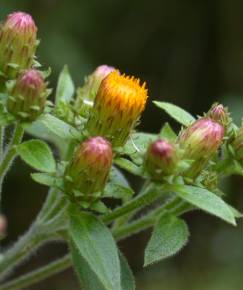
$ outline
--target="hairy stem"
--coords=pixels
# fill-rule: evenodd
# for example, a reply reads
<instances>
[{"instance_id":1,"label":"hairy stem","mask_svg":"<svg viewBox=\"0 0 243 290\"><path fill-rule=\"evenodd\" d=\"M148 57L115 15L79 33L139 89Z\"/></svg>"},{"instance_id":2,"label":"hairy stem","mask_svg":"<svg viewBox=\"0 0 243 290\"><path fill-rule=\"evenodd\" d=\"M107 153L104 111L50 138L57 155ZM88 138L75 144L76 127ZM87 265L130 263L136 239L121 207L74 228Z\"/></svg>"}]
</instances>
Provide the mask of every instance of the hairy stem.
<instances>
[{"instance_id":1,"label":"hairy stem","mask_svg":"<svg viewBox=\"0 0 243 290\"><path fill-rule=\"evenodd\" d=\"M0 280L4 279L11 271L25 259L31 255L34 251L44 243L51 240L55 239L55 235L56 231L60 229L63 224L61 217L58 211L56 214L59 218L58 222L53 213L51 206L56 199L57 192L54 190L50 190L47 197L45 202L35 221L27 232L10 248L2 254L2 258L0 261ZM53 216L53 220L48 220L46 216ZM55 210L56 208L52 209Z\"/></svg>"},{"instance_id":2,"label":"hairy stem","mask_svg":"<svg viewBox=\"0 0 243 290\"><path fill-rule=\"evenodd\" d=\"M1 290L15 290L24 288L37 283L49 277L66 269L71 265L71 262L70 255L67 255L62 258L49 264L46 266L42 267L39 269L22 276L21 277L6 283L5 284L1 286Z\"/></svg>"},{"instance_id":3,"label":"hairy stem","mask_svg":"<svg viewBox=\"0 0 243 290\"><path fill-rule=\"evenodd\" d=\"M41 230L39 225L35 223L31 227L29 231L16 242L14 246L9 249L4 255L2 261L1 259L0 268L0 281L4 278L10 273L12 269L12 265L17 265L21 263L33 250L39 246L44 243L44 236Z\"/></svg>"},{"instance_id":4,"label":"hairy stem","mask_svg":"<svg viewBox=\"0 0 243 290\"><path fill-rule=\"evenodd\" d=\"M116 240L119 241L127 237L153 226L157 219L158 215L162 215L167 212L170 212L179 216L180 215L192 209L192 206L176 197L161 207L154 210L142 218L115 231L113 234ZM37 283L59 272L63 271L71 266L72 262L70 254L68 254L60 259L55 261L48 265L40 268L21 277L15 279L0 286L0 290L15 290L29 286Z\"/></svg>"},{"instance_id":5,"label":"hairy stem","mask_svg":"<svg viewBox=\"0 0 243 290\"><path fill-rule=\"evenodd\" d=\"M128 202L124 205L116 209L112 212L107 214L102 217L102 221L105 223L109 223L118 218L136 210L141 208L150 204L160 197L164 192L163 191L163 187L157 187L152 184L150 184L143 193L139 195L132 200Z\"/></svg>"},{"instance_id":6,"label":"hairy stem","mask_svg":"<svg viewBox=\"0 0 243 290\"><path fill-rule=\"evenodd\" d=\"M7 173L11 166L14 159L16 155L16 149L15 147L21 143L23 137L24 131L23 127L18 123L17 123L15 127L10 145L9 145L5 154L3 157L3 158L0 165L0 193L2 190L2 184Z\"/></svg>"},{"instance_id":7,"label":"hairy stem","mask_svg":"<svg viewBox=\"0 0 243 290\"><path fill-rule=\"evenodd\" d=\"M28 232L15 244L13 248L10 248L7 252L3 254L3 258L0 262L0 280L6 277L7 274L26 257L30 256L42 242L49 240L50 232L54 234L56 230L53 226L53 232L49 230L38 237L38 242L36 242L36 238L34 234L34 223ZM153 185L147 187L145 191L134 199L128 202L124 205L116 209L111 213L107 214L102 217L103 222L108 224L118 218L134 211L152 203L154 201L160 196L162 192L161 187L156 187ZM42 222L47 223L49 219L53 219L55 226L58 222L55 218L55 216L59 216L59 212L61 208L65 206L65 199L61 199L57 201L57 197L51 195L55 194L51 191L48 196L46 202L37 219L37 224ZM50 204L56 201L56 203L52 208ZM62 215L60 215L60 222L62 219ZM23 250L28 248L28 251Z\"/></svg>"}]
</instances>

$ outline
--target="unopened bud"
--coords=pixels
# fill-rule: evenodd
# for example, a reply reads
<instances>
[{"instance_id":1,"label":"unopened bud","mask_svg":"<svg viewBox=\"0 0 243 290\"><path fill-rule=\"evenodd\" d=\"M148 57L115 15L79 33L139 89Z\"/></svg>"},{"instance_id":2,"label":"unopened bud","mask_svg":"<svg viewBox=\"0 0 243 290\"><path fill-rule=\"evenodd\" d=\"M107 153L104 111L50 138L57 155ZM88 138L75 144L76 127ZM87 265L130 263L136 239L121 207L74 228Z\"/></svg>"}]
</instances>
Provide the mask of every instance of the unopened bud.
<instances>
[{"instance_id":1,"label":"unopened bud","mask_svg":"<svg viewBox=\"0 0 243 290\"><path fill-rule=\"evenodd\" d=\"M111 145L107 140L101 137L93 137L81 143L78 147L75 152L72 160L68 166L65 173L65 184L66 190L68 194L76 194L76 191L80 193L84 200L88 201L92 201L92 194L99 193L104 189L112 163L112 159L113 155Z\"/></svg>"},{"instance_id":2,"label":"unopened bud","mask_svg":"<svg viewBox=\"0 0 243 290\"><path fill-rule=\"evenodd\" d=\"M103 79L108 76L111 72L115 71L115 68L110 66L104 65L100 65L102 66L97 67L95 71L94 71L92 75L91 74L89 78L90 80L90 89L92 90L92 94L93 100L96 95L99 87Z\"/></svg>"},{"instance_id":3,"label":"unopened bud","mask_svg":"<svg viewBox=\"0 0 243 290\"><path fill-rule=\"evenodd\" d=\"M148 148L145 158L145 168L151 176L152 178L156 180L160 180L165 176L167 176L173 174L175 170L179 160L177 152L175 146L167 141L163 139L159 139L151 144Z\"/></svg>"},{"instance_id":4,"label":"unopened bud","mask_svg":"<svg viewBox=\"0 0 243 290\"><path fill-rule=\"evenodd\" d=\"M229 117L228 109L223 106L222 104L216 104L218 103L214 104L213 105L210 110L209 109L208 115L211 119L219 123L225 127L229 124L230 120L230 115Z\"/></svg>"},{"instance_id":5,"label":"unopened bud","mask_svg":"<svg viewBox=\"0 0 243 290\"><path fill-rule=\"evenodd\" d=\"M182 133L180 137L179 142L184 151L183 157L186 159L195 160L188 172L188 175L195 176L204 168L206 164L209 160L217 151L222 142L224 135L224 130L223 126L209 118L201 118L196 121Z\"/></svg>"},{"instance_id":6,"label":"unopened bud","mask_svg":"<svg viewBox=\"0 0 243 290\"><path fill-rule=\"evenodd\" d=\"M15 12L7 16L7 18L0 28L0 70L4 75L8 79L15 78L20 70L27 69L31 67L33 63L37 44L36 36L37 32L37 28L32 18L29 14L22 12Z\"/></svg>"},{"instance_id":7,"label":"unopened bud","mask_svg":"<svg viewBox=\"0 0 243 290\"><path fill-rule=\"evenodd\" d=\"M85 82L84 86L78 89L77 92L77 96L75 104L75 108L76 112L81 115L86 117L89 113L90 108L91 108L99 87L103 79L110 73L116 70L115 69L115 68L110 66L104 65L100 65L102 66L97 67L95 71L92 74L85 78Z\"/></svg>"},{"instance_id":8,"label":"unopened bud","mask_svg":"<svg viewBox=\"0 0 243 290\"><path fill-rule=\"evenodd\" d=\"M95 99L93 108L91 111L89 119L86 127L90 136L98 135L106 137L111 142L113 146L123 146L127 140L132 130L136 125L141 114L145 107L147 96L147 90L145 87L145 82L141 87L139 79L122 75L117 71L112 72L102 81Z\"/></svg>"},{"instance_id":9,"label":"unopened bud","mask_svg":"<svg viewBox=\"0 0 243 290\"><path fill-rule=\"evenodd\" d=\"M11 90L7 103L8 112L15 116L18 119L22 121L32 121L36 119L43 111L45 107L46 100L48 93L44 80L40 72L34 69L30 69L30 70L23 72L18 78L15 84Z\"/></svg>"},{"instance_id":10,"label":"unopened bud","mask_svg":"<svg viewBox=\"0 0 243 290\"><path fill-rule=\"evenodd\" d=\"M233 144L232 144L234 149L236 158L241 164L243 167L243 127L241 127L238 131L234 141L233 140Z\"/></svg>"}]
</instances>

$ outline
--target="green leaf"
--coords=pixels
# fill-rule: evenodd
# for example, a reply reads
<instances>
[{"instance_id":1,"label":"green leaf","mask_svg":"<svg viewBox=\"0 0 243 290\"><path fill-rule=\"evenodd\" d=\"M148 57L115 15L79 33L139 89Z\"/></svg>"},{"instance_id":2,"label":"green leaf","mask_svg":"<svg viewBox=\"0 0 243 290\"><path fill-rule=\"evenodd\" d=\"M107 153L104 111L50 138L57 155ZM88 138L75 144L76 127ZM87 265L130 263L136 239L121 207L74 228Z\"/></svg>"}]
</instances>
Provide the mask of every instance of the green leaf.
<instances>
[{"instance_id":1,"label":"green leaf","mask_svg":"<svg viewBox=\"0 0 243 290\"><path fill-rule=\"evenodd\" d=\"M56 182L56 177L53 176L47 173L32 173L31 176L32 179L36 182L40 184L52 187L55 186Z\"/></svg>"},{"instance_id":2,"label":"green leaf","mask_svg":"<svg viewBox=\"0 0 243 290\"><path fill-rule=\"evenodd\" d=\"M127 180L123 174L119 169L114 166L112 166L110 173L110 180L111 180L115 183L125 187L130 187L130 186Z\"/></svg>"},{"instance_id":3,"label":"green leaf","mask_svg":"<svg viewBox=\"0 0 243 290\"><path fill-rule=\"evenodd\" d=\"M111 197L121 199L125 201L129 199L133 196L134 192L130 186L128 182L124 176L117 168L113 166L110 173L109 181L106 186L103 195L105 197Z\"/></svg>"},{"instance_id":4,"label":"green leaf","mask_svg":"<svg viewBox=\"0 0 243 290\"><path fill-rule=\"evenodd\" d=\"M59 76L58 81L56 92L56 98L55 96L56 102L56 103L61 100L68 101L66 102L70 101L75 91L75 89L74 84L70 75L69 70L67 65L65 65Z\"/></svg>"},{"instance_id":5,"label":"green leaf","mask_svg":"<svg viewBox=\"0 0 243 290\"><path fill-rule=\"evenodd\" d=\"M145 258L144 267L154 263L171 256L175 254L179 251L185 246L188 241L189 233L187 225L183 220L176 217L170 214L165 214L160 217L154 229L150 240L145 250Z\"/></svg>"},{"instance_id":6,"label":"green leaf","mask_svg":"<svg viewBox=\"0 0 243 290\"><path fill-rule=\"evenodd\" d=\"M124 148L124 149L123 153L129 155L133 161L137 164L141 165L143 161L143 157L145 152L146 152L148 145L152 142L157 139L157 135L153 134L146 133L140 132L141 133L137 133L133 134L126 144Z\"/></svg>"},{"instance_id":7,"label":"green leaf","mask_svg":"<svg viewBox=\"0 0 243 290\"><path fill-rule=\"evenodd\" d=\"M18 154L21 158L24 161L29 165L37 170L44 172L55 172L56 166L56 164L51 150L48 145L44 142L40 140L32 140L24 142L23 143L17 146L16 150Z\"/></svg>"},{"instance_id":8,"label":"green leaf","mask_svg":"<svg viewBox=\"0 0 243 290\"><path fill-rule=\"evenodd\" d=\"M52 115L48 114L44 115L38 120L45 126L45 127L49 129L50 133L51 132L62 139L74 139L77 135L78 137L79 133L75 128L61 120L57 118Z\"/></svg>"},{"instance_id":9,"label":"green leaf","mask_svg":"<svg viewBox=\"0 0 243 290\"><path fill-rule=\"evenodd\" d=\"M216 216L229 223L233 225L237 225L235 220L234 215L228 205L219 197L213 193L203 188L193 186L181 185L172 185L170 190L177 192L180 197L195 206L211 214Z\"/></svg>"},{"instance_id":10,"label":"green leaf","mask_svg":"<svg viewBox=\"0 0 243 290\"><path fill-rule=\"evenodd\" d=\"M243 214L235 208L233 206L229 205L228 205L232 212L235 218L242 218L243 216Z\"/></svg>"},{"instance_id":11,"label":"green leaf","mask_svg":"<svg viewBox=\"0 0 243 290\"><path fill-rule=\"evenodd\" d=\"M183 109L173 104L165 102L154 101L153 103L158 107L162 109L178 122L183 125L186 126L190 125L195 119L192 115Z\"/></svg>"},{"instance_id":12,"label":"green leaf","mask_svg":"<svg viewBox=\"0 0 243 290\"><path fill-rule=\"evenodd\" d=\"M135 175L140 175L138 176L142 175L142 171L140 167L136 166L134 163L127 159L123 158L118 158L114 160L114 163L118 165L120 167Z\"/></svg>"},{"instance_id":13,"label":"green leaf","mask_svg":"<svg viewBox=\"0 0 243 290\"><path fill-rule=\"evenodd\" d=\"M169 124L170 123L165 123L161 130L159 135L160 137L171 141L175 141L177 139L177 135L176 134L173 130Z\"/></svg>"},{"instance_id":14,"label":"green leaf","mask_svg":"<svg viewBox=\"0 0 243 290\"><path fill-rule=\"evenodd\" d=\"M74 263L80 279L83 284L84 289L95 290L99 289L110 290L121 290L121 285L120 264L118 250L115 242L108 228L96 217L88 213L79 211L77 208L72 207L70 210L70 235L72 242L77 250L73 255ZM94 276L96 281L93 280Z\"/></svg>"},{"instance_id":15,"label":"green leaf","mask_svg":"<svg viewBox=\"0 0 243 290\"><path fill-rule=\"evenodd\" d=\"M119 253L120 262L121 274L121 289L124 290L135 290L135 282L133 274L126 259L120 251Z\"/></svg>"}]
</instances>

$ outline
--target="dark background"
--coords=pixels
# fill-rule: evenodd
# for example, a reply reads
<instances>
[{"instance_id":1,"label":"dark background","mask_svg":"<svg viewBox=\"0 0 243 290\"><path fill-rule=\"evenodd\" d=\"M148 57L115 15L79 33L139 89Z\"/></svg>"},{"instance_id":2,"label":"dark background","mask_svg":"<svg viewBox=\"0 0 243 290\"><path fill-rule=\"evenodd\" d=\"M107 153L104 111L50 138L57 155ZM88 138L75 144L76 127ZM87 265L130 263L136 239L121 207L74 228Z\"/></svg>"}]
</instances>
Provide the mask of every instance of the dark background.
<instances>
[{"instance_id":1,"label":"dark background","mask_svg":"<svg viewBox=\"0 0 243 290\"><path fill-rule=\"evenodd\" d=\"M51 66L53 71L50 81L51 87L55 87L57 76L64 64L68 64L76 85L82 85L83 77L100 64L113 65L122 71L139 77L148 83L150 102L142 119L141 130L157 132L165 120L169 120L174 127L179 128L172 120L152 105L152 100L158 99L176 103L196 115L207 111L212 102L220 101L229 106L235 120L239 125L242 114L243 96L243 2L239 0L208 1L204 0L152 0L148 1L144 0L70 0L66 1L56 0L0 0L0 15L2 20L11 11L22 10L32 14L39 29L39 36L41 43L38 49L39 60L46 67ZM143 250L147 241L149 232L143 233L120 244L121 248L126 255L135 273L139 290L241 290L243 282L242 272L243 266L243 224L239 220L239 226L234 228L214 218L199 212L185 215L191 230L190 241L186 248L177 256L146 269L142 270ZM4 186L3 209L9 220L8 236L4 243L8 245L27 229L44 200L46 189L32 182L29 177L30 169L17 161ZM41 289L51 290L79 289L73 272L69 270L28 289L34 290ZM20 273L31 269L65 253L65 247L54 244L41 250L17 272ZM233 205L243 210L243 184L241 178L233 177L222 185Z\"/></svg>"}]
</instances>

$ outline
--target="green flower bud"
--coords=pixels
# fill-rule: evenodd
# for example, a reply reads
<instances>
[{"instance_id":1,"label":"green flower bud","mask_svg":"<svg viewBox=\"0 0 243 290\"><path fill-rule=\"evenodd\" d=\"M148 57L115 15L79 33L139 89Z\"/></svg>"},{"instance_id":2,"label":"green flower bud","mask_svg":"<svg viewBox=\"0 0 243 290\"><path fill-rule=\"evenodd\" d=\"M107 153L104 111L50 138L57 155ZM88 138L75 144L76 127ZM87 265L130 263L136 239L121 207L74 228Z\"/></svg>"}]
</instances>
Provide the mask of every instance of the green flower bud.
<instances>
[{"instance_id":1,"label":"green flower bud","mask_svg":"<svg viewBox=\"0 0 243 290\"><path fill-rule=\"evenodd\" d=\"M232 143L235 152L236 158L241 164L243 167L243 127L241 127L238 131L234 141L233 140L233 145Z\"/></svg>"},{"instance_id":2,"label":"green flower bud","mask_svg":"<svg viewBox=\"0 0 243 290\"><path fill-rule=\"evenodd\" d=\"M34 69L30 69L30 70L23 72L18 78L15 84L11 90L7 103L7 108L8 112L15 116L18 120L25 121L33 121L44 111L46 100L48 93L44 80L40 72Z\"/></svg>"},{"instance_id":3,"label":"green flower bud","mask_svg":"<svg viewBox=\"0 0 243 290\"><path fill-rule=\"evenodd\" d=\"M145 168L155 181L156 180L160 180L165 176L167 176L173 174L175 170L178 163L179 159L177 152L177 151L174 145L163 139L159 139L151 144L150 145L145 156L145 160L144 164Z\"/></svg>"},{"instance_id":4,"label":"green flower bud","mask_svg":"<svg viewBox=\"0 0 243 290\"><path fill-rule=\"evenodd\" d=\"M226 108L221 104L215 103L215 105L214 103L208 113L208 116L213 120L219 123L225 127L229 124L230 120L230 116L227 108Z\"/></svg>"},{"instance_id":5,"label":"green flower bud","mask_svg":"<svg viewBox=\"0 0 243 290\"><path fill-rule=\"evenodd\" d=\"M0 70L7 79L15 78L20 70L26 69L30 68L33 64L37 43L36 36L37 32L37 28L31 16L28 14L21 12L15 12L9 15L8 15L6 20L0 27Z\"/></svg>"},{"instance_id":6,"label":"green flower bud","mask_svg":"<svg viewBox=\"0 0 243 290\"><path fill-rule=\"evenodd\" d=\"M78 192L83 195L83 199L87 201L92 201L92 197L97 196L93 194L100 192L104 189L108 176L112 163L112 159L113 155L111 145L107 140L101 137L93 137L81 143L77 148L75 152L72 160L68 166L65 172L65 186L67 193L72 195Z\"/></svg>"},{"instance_id":7,"label":"green flower bud","mask_svg":"<svg viewBox=\"0 0 243 290\"><path fill-rule=\"evenodd\" d=\"M187 173L188 176L194 177L198 175L212 156L216 153L218 149L222 142L224 135L224 130L223 126L209 118L201 118L196 121L183 132L182 133L179 139L179 143L184 151L183 157L186 159L195 160Z\"/></svg>"}]
</instances>

